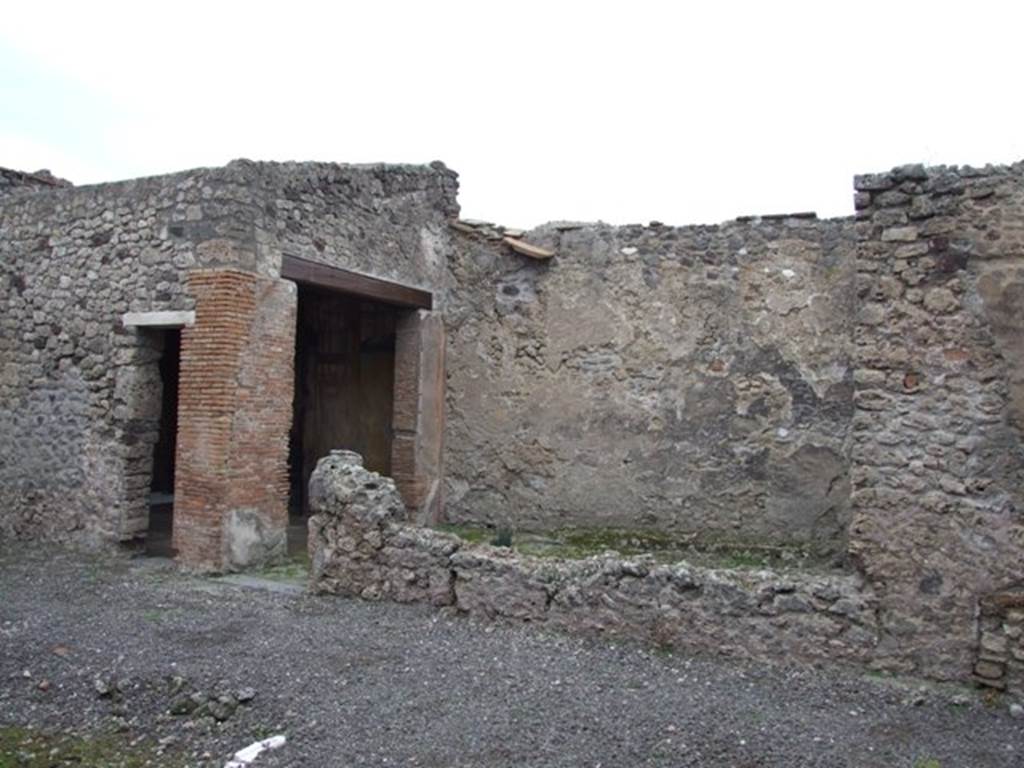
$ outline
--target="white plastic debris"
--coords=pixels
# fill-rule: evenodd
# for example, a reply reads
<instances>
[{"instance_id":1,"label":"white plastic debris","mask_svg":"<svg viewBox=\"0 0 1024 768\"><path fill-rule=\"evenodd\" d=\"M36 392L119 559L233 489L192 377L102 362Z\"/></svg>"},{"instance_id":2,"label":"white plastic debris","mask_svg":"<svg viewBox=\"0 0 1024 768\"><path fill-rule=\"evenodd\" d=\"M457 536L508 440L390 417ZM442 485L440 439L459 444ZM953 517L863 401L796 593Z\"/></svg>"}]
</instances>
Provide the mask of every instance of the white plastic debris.
<instances>
[{"instance_id":1,"label":"white plastic debris","mask_svg":"<svg viewBox=\"0 0 1024 768\"><path fill-rule=\"evenodd\" d=\"M225 768L245 768L254 762L257 757L265 751L274 750L284 746L287 738L283 735L276 735L264 740L256 742L236 752L233 757L225 766Z\"/></svg>"}]
</instances>

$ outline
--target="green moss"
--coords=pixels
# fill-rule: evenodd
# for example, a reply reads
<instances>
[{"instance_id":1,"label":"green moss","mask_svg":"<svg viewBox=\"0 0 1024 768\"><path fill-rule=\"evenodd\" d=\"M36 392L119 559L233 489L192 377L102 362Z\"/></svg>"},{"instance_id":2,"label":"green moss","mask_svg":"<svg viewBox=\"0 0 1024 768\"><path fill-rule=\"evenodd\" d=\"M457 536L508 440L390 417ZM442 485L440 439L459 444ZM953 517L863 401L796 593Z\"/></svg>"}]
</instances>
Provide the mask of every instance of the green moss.
<instances>
[{"instance_id":1,"label":"green moss","mask_svg":"<svg viewBox=\"0 0 1024 768\"><path fill-rule=\"evenodd\" d=\"M86 736L57 735L26 728L0 727L0 768L59 768L63 766L76 766L80 768L139 768L156 765L177 768L186 764L181 757L166 753L158 755L152 743L130 745L124 737L114 734L101 734Z\"/></svg>"},{"instance_id":2,"label":"green moss","mask_svg":"<svg viewBox=\"0 0 1024 768\"><path fill-rule=\"evenodd\" d=\"M285 583L303 584L308 580L311 563L307 550L303 550L289 555L286 559L275 564L266 566L252 572L252 576L268 580Z\"/></svg>"},{"instance_id":3,"label":"green moss","mask_svg":"<svg viewBox=\"0 0 1024 768\"><path fill-rule=\"evenodd\" d=\"M290 583L304 583L308 580L310 567L310 560L307 552L301 552L292 556L283 563L265 568L256 574L261 577L269 580Z\"/></svg>"},{"instance_id":4,"label":"green moss","mask_svg":"<svg viewBox=\"0 0 1024 768\"><path fill-rule=\"evenodd\" d=\"M662 532L608 528L604 529L596 528L561 531L560 535L568 547L584 554L597 554L604 551L613 550L625 555L634 555L646 553L656 553L677 550L680 546L680 541Z\"/></svg>"},{"instance_id":5,"label":"green moss","mask_svg":"<svg viewBox=\"0 0 1024 768\"><path fill-rule=\"evenodd\" d=\"M588 528L584 529L563 529L541 532L517 531L511 535L511 546L519 553L530 556L563 559L583 559L609 551L625 556L652 555L657 562L670 563L685 561L705 567L737 569L776 568L817 566L823 564L796 546L774 546L754 545L743 542L715 541L705 538L700 541L659 531L621 528ZM506 544L500 537L506 531L480 527L442 524L438 529L456 535L470 543Z\"/></svg>"}]
</instances>

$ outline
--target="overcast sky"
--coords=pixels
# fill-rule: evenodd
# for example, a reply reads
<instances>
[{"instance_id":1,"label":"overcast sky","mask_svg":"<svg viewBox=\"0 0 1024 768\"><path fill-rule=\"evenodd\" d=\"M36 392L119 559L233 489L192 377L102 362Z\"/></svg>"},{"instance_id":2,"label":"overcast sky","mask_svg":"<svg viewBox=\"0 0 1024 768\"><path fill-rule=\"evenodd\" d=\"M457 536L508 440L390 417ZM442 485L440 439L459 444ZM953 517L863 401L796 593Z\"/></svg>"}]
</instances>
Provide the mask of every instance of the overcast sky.
<instances>
[{"instance_id":1,"label":"overcast sky","mask_svg":"<svg viewBox=\"0 0 1024 768\"><path fill-rule=\"evenodd\" d=\"M716 222L743 214L817 210L821 216L852 213L852 175L908 162L974 164L1011 162L1024 158L1024 8L1021 2L868 2L722 2L510 2L277 2L26 2L6 2L0 23L0 165L28 170L45 167L79 185L225 163L232 159L426 162L439 158L460 173L463 215L521 227L556 219L684 223Z\"/></svg>"}]
</instances>

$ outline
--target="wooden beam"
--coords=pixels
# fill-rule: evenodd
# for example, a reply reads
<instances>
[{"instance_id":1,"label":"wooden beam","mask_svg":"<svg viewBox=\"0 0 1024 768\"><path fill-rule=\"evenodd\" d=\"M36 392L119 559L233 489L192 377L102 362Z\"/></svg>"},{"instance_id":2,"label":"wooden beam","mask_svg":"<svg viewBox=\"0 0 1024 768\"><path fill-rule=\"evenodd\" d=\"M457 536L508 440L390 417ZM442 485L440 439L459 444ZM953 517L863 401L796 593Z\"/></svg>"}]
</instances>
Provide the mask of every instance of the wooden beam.
<instances>
[{"instance_id":1,"label":"wooden beam","mask_svg":"<svg viewBox=\"0 0 1024 768\"><path fill-rule=\"evenodd\" d=\"M291 280L301 285L307 285L340 292L399 306L432 310L432 293L412 287L312 261L296 256L285 254L282 259L281 274L282 278Z\"/></svg>"}]
</instances>

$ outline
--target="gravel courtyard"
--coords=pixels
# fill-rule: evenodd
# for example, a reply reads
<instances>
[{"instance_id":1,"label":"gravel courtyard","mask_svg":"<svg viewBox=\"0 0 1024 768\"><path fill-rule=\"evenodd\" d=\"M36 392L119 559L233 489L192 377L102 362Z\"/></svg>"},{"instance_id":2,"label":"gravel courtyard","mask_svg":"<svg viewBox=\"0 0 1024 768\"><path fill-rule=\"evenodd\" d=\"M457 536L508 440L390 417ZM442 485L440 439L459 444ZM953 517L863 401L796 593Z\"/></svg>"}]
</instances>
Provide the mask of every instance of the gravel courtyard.
<instances>
[{"instance_id":1,"label":"gravel courtyard","mask_svg":"<svg viewBox=\"0 0 1024 768\"><path fill-rule=\"evenodd\" d=\"M81 764L57 751L40 763L31 746L3 751L3 744L41 734L56 740L70 731L87 741L104 738L107 750L124 749L124 765L223 766L236 750L277 732L287 735L287 745L256 760L253 766L729 766L735 768L789 766L945 768L1024 765L1024 720L1011 717L1006 703L965 688L925 687L858 673L764 665L659 652L630 645L555 636L528 628L485 625L418 606L375 604L272 590L180 575L166 560L102 558L57 550L0 548L0 734L0 767Z\"/></svg>"}]
</instances>

